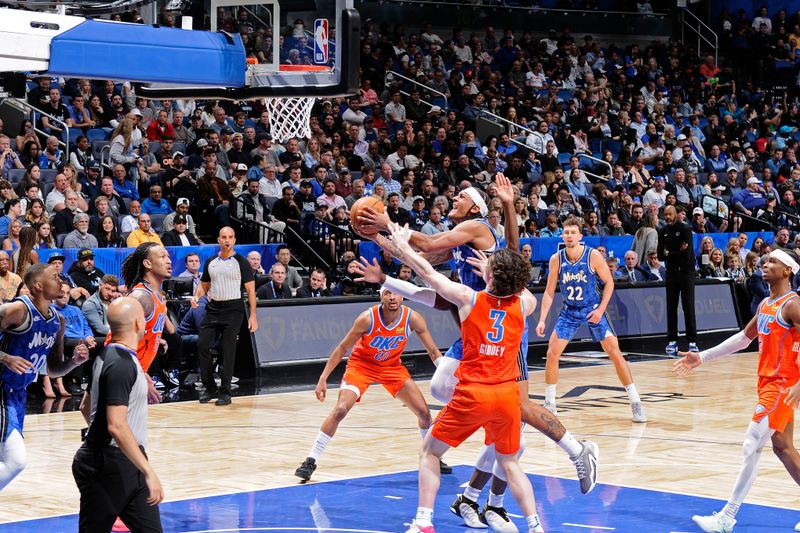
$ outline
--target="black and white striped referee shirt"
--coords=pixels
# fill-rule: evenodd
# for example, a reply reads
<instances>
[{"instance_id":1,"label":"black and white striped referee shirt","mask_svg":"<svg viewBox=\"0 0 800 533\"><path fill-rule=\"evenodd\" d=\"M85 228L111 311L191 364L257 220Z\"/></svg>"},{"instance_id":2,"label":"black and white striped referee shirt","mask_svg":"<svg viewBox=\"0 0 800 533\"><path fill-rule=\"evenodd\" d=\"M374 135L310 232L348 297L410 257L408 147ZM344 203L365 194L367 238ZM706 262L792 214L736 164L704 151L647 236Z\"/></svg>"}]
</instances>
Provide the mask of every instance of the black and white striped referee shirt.
<instances>
[{"instance_id":1,"label":"black and white striped referee shirt","mask_svg":"<svg viewBox=\"0 0 800 533\"><path fill-rule=\"evenodd\" d=\"M246 259L237 252L233 255L223 260L219 255L209 258L206 262L202 273L201 282L209 282L208 298L212 301L220 302L236 300L242 300L243 284L254 280L254 275L251 267Z\"/></svg>"}]
</instances>

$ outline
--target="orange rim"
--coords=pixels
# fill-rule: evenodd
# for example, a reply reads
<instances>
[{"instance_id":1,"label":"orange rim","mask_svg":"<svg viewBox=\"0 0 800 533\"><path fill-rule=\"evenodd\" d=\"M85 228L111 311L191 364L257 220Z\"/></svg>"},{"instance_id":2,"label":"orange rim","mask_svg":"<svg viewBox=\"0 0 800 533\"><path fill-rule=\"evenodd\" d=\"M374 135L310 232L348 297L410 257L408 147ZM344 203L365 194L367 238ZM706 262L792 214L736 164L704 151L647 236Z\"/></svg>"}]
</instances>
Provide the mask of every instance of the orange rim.
<instances>
[{"instance_id":1,"label":"orange rim","mask_svg":"<svg viewBox=\"0 0 800 533\"><path fill-rule=\"evenodd\" d=\"M332 70L329 66L321 65L285 65L283 64L279 66L279 71L284 72L319 72Z\"/></svg>"}]
</instances>

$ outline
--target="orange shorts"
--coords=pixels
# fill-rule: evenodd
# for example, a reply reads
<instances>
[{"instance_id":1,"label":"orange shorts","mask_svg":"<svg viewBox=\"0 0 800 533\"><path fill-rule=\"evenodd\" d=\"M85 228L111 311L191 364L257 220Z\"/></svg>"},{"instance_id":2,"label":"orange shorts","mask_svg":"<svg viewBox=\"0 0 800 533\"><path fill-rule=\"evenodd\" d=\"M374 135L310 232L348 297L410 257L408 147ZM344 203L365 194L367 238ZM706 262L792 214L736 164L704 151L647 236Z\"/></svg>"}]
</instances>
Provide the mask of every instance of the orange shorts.
<instances>
[{"instance_id":1,"label":"orange shorts","mask_svg":"<svg viewBox=\"0 0 800 533\"><path fill-rule=\"evenodd\" d=\"M432 426L432 435L439 440L455 448L480 428L484 428L486 445L494 443L497 454L516 454L520 447L521 418L519 384L514 381L495 385L458 384L452 399L439 414Z\"/></svg>"},{"instance_id":2,"label":"orange shorts","mask_svg":"<svg viewBox=\"0 0 800 533\"><path fill-rule=\"evenodd\" d=\"M752 418L753 422L760 422L767 415L770 428L778 432L783 432L787 424L794 421L794 409L784 402L787 393L787 389L792 386L795 382L783 379L759 378L758 389L758 403L754 414Z\"/></svg>"},{"instance_id":3,"label":"orange shorts","mask_svg":"<svg viewBox=\"0 0 800 533\"><path fill-rule=\"evenodd\" d=\"M347 389L357 394L357 402L359 402L369 386L374 383L379 383L394 397L404 385L411 377L407 369L402 365L372 368L348 364L340 386L341 389Z\"/></svg>"}]
</instances>

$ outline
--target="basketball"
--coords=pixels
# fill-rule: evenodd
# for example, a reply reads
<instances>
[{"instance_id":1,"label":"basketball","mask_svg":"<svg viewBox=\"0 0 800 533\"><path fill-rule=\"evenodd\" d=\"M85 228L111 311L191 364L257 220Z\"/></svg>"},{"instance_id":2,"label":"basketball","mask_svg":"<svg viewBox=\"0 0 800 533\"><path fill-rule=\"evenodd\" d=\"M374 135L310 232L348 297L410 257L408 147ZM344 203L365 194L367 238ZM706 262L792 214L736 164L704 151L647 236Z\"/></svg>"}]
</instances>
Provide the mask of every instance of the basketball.
<instances>
[{"instance_id":1,"label":"basketball","mask_svg":"<svg viewBox=\"0 0 800 533\"><path fill-rule=\"evenodd\" d=\"M365 208L371 208L380 213L385 213L385 205L379 198L372 196L367 196L361 198L354 203L350 210L350 220L351 226L355 232L364 237L369 238L377 232L373 230L369 230L365 233L361 228L361 222L359 218Z\"/></svg>"}]
</instances>

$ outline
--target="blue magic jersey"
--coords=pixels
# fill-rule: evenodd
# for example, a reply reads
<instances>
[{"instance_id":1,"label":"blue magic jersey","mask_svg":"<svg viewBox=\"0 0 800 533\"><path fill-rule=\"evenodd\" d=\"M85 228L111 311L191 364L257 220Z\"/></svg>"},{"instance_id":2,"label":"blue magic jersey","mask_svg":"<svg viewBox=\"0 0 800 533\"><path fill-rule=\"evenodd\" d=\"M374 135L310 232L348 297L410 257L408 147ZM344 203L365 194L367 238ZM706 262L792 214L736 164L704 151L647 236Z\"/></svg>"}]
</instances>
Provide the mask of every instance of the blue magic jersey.
<instances>
[{"instance_id":1,"label":"blue magic jersey","mask_svg":"<svg viewBox=\"0 0 800 533\"><path fill-rule=\"evenodd\" d=\"M33 367L23 374L19 375L5 367L0 374L0 381L4 387L18 390L22 390L35 380L45 364L49 353L55 343L61 328L60 318L53 304L49 305L51 316L48 318L43 316L27 296L23 295L14 300L21 301L27 306L28 318L17 330L11 329L0 332L0 350L8 354L24 358L31 362Z\"/></svg>"},{"instance_id":2,"label":"blue magic jersey","mask_svg":"<svg viewBox=\"0 0 800 533\"><path fill-rule=\"evenodd\" d=\"M559 283L564 305L573 308L594 308L600 305L601 299L599 289L598 277L590 265L590 254L592 249L584 244L584 252L576 262L570 262L567 258L566 248L560 251L560 260Z\"/></svg>"},{"instance_id":3,"label":"blue magic jersey","mask_svg":"<svg viewBox=\"0 0 800 533\"><path fill-rule=\"evenodd\" d=\"M477 291L485 290L486 286L483 278L474 273L472 266L467 263L467 259L476 256L474 249L467 244L463 244L456 247L452 248L452 253L455 263L455 267L461 283ZM504 246L504 241L498 236L494 230L485 219L475 219L483 223L489 228L494 239L494 245L488 249L482 250L487 256L490 255Z\"/></svg>"}]
</instances>

